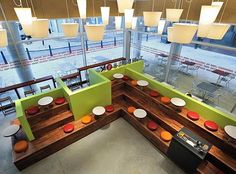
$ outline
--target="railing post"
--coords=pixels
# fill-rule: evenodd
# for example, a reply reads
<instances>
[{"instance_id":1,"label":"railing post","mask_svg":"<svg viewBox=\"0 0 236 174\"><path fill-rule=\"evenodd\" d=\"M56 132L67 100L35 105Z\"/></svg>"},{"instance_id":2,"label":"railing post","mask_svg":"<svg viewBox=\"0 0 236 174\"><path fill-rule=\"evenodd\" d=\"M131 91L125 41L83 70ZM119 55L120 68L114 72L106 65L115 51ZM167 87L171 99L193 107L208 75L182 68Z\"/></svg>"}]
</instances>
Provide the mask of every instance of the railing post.
<instances>
[{"instance_id":1,"label":"railing post","mask_svg":"<svg viewBox=\"0 0 236 174\"><path fill-rule=\"evenodd\" d=\"M114 37L114 46L116 46L116 37Z\"/></svg>"},{"instance_id":2,"label":"railing post","mask_svg":"<svg viewBox=\"0 0 236 174\"><path fill-rule=\"evenodd\" d=\"M88 51L88 40L85 41L86 45L86 51Z\"/></svg>"},{"instance_id":3,"label":"railing post","mask_svg":"<svg viewBox=\"0 0 236 174\"><path fill-rule=\"evenodd\" d=\"M28 48L26 48L26 52L29 60L33 60L31 58L31 56L29 52Z\"/></svg>"},{"instance_id":4,"label":"railing post","mask_svg":"<svg viewBox=\"0 0 236 174\"><path fill-rule=\"evenodd\" d=\"M45 43L43 39L42 41L42 45L45 45Z\"/></svg>"},{"instance_id":5,"label":"railing post","mask_svg":"<svg viewBox=\"0 0 236 174\"><path fill-rule=\"evenodd\" d=\"M146 36L146 41L148 41L148 33Z\"/></svg>"},{"instance_id":6,"label":"railing post","mask_svg":"<svg viewBox=\"0 0 236 174\"><path fill-rule=\"evenodd\" d=\"M101 48L103 48L103 41L101 41Z\"/></svg>"},{"instance_id":7,"label":"railing post","mask_svg":"<svg viewBox=\"0 0 236 174\"><path fill-rule=\"evenodd\" d=\"M1 53L3 60L5 64L9 64L8 63L5 56L3 52L1 50Z\"/></svg>"},{"instance_id":8,"label":"railing post","mask_svg":"<svg viewBox=\"0 0 236 174\"><path fill-rule=\"evenodd\" d=\"M69 53L71 54L72 52L70 42L68 42Z\"/></svg>"},{"instance_id":9,"label":"railing post","mask_svg":"<svg viewBox=\"0 0 236 174\"><path fill-rule=\"evenodd\" d=\"M49 44L49 48L50 56L53 56L51 46Z\"/></svg>"}]
</instances>

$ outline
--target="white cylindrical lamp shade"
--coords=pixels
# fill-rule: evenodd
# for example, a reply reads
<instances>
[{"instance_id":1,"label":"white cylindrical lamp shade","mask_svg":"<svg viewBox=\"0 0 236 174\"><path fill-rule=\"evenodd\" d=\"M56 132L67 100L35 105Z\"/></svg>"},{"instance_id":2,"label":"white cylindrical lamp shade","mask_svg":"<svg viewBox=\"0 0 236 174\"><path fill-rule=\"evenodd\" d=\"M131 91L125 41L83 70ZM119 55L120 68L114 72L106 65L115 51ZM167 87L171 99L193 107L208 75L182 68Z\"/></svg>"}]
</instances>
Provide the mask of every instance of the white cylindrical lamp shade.
<instances>
[{"instance_id":1,"label":"white cylindrical lamp shade","mask_svg":"<svg viewBox=\"0 0 236 174\"><path fill-rule=\"evenodd\" d=\"M85 19L86 19L86 0L77 0L78 9L79 9L80 18Z\"/></svg>"},{"instance_id":2,"label":"white cylindrical lamp shade","mask_svg":"<svg viewBox=\"0 0 236 174\"><path fill-rule=\"evenodd\" d=\"M132 26L132 21L133 17L134 9L125 9L125 28L131 28Z\"/></svg>"},{"instance_id":3,"label":"white cylindrical lamp shade","mask_svg":"<svg viewBox=\"0 0 236 174\"><path fill-rule=\"evenodd\" d=\"M89 41L99 41L103 40L105 28L105 25L87 25L83 26L85 27L85 32L86 30L87 37Z\"/></svg>"},{"instance_id":4,"label":"white cylindrical lamp shade","mask_svg":"<svg viewBox=\"0 0 236 174\"><path fill-rule=\"evenodd\" d=\"M149 12L145 11L144 13L143 11L144 21L144 26L153 27L157 26L161 17L162 13L163 12Z\"/></svg>"},{"instance_id":5,"label":"white cylindrical lamp shade","mask_svg":"<svg viewBox=\"0 0 236 174\"><path fill-rule=\"evenodd\" d=\"M158 34L161 35L162 35L165 25L166 21L164 20L160 20L158 26Z\"/></svg>"},{"instance_id":6,"label":"white cylindrical lamp shade","mask_svg":"<svg viewBox=\"0 0 236 174\"><path fill-rule=\"evenodd\" d=\"M0 47L6 47L8 44L7 36L7 32L6 29L1 29L0 27Z\"/></svg>"},{"instance_id":7,"label":"white cylindrical lamp shade","mask_svg":"<svg viewBox=\"0 0 236 174\"><path fill-rule=\"evenodd\" d=\"M101 7L102 20L104 25L108 25L109 21L110 7Z\"/></svg>"},{"instance_id":8,"label":"white cylindrical lamp shade","mask_svg":"<svg viewBox=\"0 0 236 174\"><path fill-rule=\"evenodd\" d=\"M174 27L168 27L167 30L167 38L169 42L174 42L173 38L174 32Z\"/></svg>"},{"instance_id":9,"label":"white cylindrical lamp shade","mask_svg":"<svg viewBox=\"0 0 236 174\"><path fill-rule=\"evenodd\" d=\"M191 43L192 40L197 30L198 26L198 25L193 24L179 23L174 23L173 26L173 34L171 39L172 41L173 42L182 44L186 44Z\"/></svg>"},{"instance_id":10,"label":"white cylindrical lamp shade","mask_svg":"<svg viewBox=\"0 0 236 174\"><path fill-rule=\"evenodd\" d=\"M33 32L32 26L33 20L31 10L30 8L14 8L14 9L19 21L20 22L24 32L27 35L32 35L32 30Z\"/></svg>"},{"instance_id":11,"label":"white cylindrical lamp shade","mask_svg":"<svg viewBox=\"0 0 236 174\"><path fill-rule=\"evenodd\" d=\"M221 7L222 7L224 2L218 1L214 1L214 3L213 1L211 5L213 6L217 6L218 10L218 14L221 9Z\"/></svg>"},{"instance_id":12,"label":"white cylindrical lamp shade","mask_svg":"<svg viewBox=\"0 0 236 174\"><path fill-rule=\"evenodd\" d=\"M197 32L198 37L206 37L208 33L209 26L215 21L219 12L219 10L218 6L202 6L201 9L200 17L199 21L198 34Z\"/></svg>"},{"instance_id":13,"label":"white cylindrical lamp shade","mask_svg":"<svg viewBox=\"0 0 236 174\"><path fill-rule=\"evenodd\" d=\"M27 25L32 24L32 16L31 9L29 8L14 8L15 11L20 23L22 24L26 24Z\"/></svg>"},{"instance_id":14,"label":"white cylindrical lamp shade","mask_svg":"<svg viewBox=\"0 0 236 174\"><path fill-rule=\"evenodd\" d=\"M133 17L132 22L132 29L135 29L137 24L137 20L138 18L137 17Z\"/></svg>"},{"instance_id":15,"label":"white cylindrical lamp shade","mask_svg":"<svg viewBox=\"0 0 236 174\"><path fill-rule=\"evenodd\" d=\"M33 35L33 21L37 20L37 17L32 17L32 23L30 24L21 24L24 32L26 34L24 35L31 36Z\"/></svg>"},{"instance_id":16,"label":"white cylindrical lamp shade","mask_svg":"<svg viewBox=\"0 0 236 174\"><path fill-rule=\"evenodd\" d=\"M214 23L216 19L219 12L218 7L216 6L205 6L205 5L201 7L201 10L199 22L200 25L205 25Z\"/></svg>"},{"instance_id":17,"label":"white cylindrical lamp shade","mask_svg":"<svg viewBox=\"0 0 236 174\"><path fill-rule=\"evenodd\" d=\"M124 13L125 11L125 9L132 9L133 4L134 0L117 0L118 8L119 13Z\"/></svg>"},{"instance_id":18,"label":"white cylindrical lamp shade","mask_svg":"<svg viewBox=\"0 0 236 174\"><path fill-rule=\"evenodd\" d=\"M183 11L183 9L166 9L166 20L172 22L179 22L181 16Z\"/></svg>"},{"instance_id":19,"label":"white cylindrical lamp shade","mask_svg":"<svg viewBox=\"0 0 236 174\"><path fill-rule=\"evenodd\" d=\"M210 39L221 40L224 36L228 30L230 26L229 24L222 24L218 23L220 24L215 23L215 24L210 25L209 30L208 28L208 33L206 37Z\"/></svg>"},{"instance_id":20,"label":"white cylindrical lamp shade","mask_svg":"<svg viewBox=\"0 0 236 174\"><path fill-rule=\"evenodd\" d=\"M32 37L35 38L44 38L48 37L49 23L48 19L38 19L34 21L33 22L33 32Z\"/></svg>"},{"instance_id":21,"label":"white cylindrical lamp shade","mask_svg":"<svg viewBox=\"0 0 236 174\"><path fill-rule=\"evenodd\" d=\"M62 29L65 36L68 37L76 37L78 33L79 25L78 23L62 23L61 26L62 24Z\"/></svg>"},{"instance_id":22,"label":"white cylindrical lamp shade","mask_svg":"<svg viewBox=\"0 0 236 174\"><path fill-rule=\"evenodd\" d=\"M115 16L115 26L116 30L120 30L121 28L122 17L120 16Z\"/></svg>"}]
</instances>

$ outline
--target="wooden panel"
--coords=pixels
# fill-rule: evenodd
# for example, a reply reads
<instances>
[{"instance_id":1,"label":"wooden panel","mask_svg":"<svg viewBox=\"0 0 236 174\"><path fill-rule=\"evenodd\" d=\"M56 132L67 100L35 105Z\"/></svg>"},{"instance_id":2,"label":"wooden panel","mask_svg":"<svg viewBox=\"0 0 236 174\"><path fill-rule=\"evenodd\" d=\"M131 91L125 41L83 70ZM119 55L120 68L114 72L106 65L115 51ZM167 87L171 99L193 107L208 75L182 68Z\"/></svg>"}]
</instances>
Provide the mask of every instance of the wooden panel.
<instances>
[{"instance_id":1,"label":"wooden panel","mask_svg":"<svg viewBox=\"0 0 236 174\"><path fill-rule=\"evenodd\" d=\"M42 18L67 18L67 13L66 9L65 0L59 0L61 1L55 0L32 0L37 17ZM177 0L175 4L175 0L155 0L155 6L154 10L159 11L164 11L162 9L179 7L179 8L183 7L184 11L180 19L186 19L187 11L188 11L189 3L184 0ZM236 0L228 0L228 3L226 4L227 0L221 0L225 2L223 7L219 16L220 17L225 5L226 5L225 13L223 17L223 22L232 23L236 23ZM201 5L210 5L213 0L192 0L191 6L188 19L195 20L199 20ZM87 0L87 16L101 16L100 10L100 6L104 6L104 0L94 0L94 12L93 9L93 0ZM137 3L134 3L135 13L136 16L142 16L144 11L150 11L152 8L152 0L137 0ZM7 16L7 20L17 20L13 7L15 7L13 1L7 0L1 0L1 3ZM70 17L79 17L79 13L76 4L76 0L68 0L69 13ZM106 0L106 5L110 7L111 16L117 16L118 12L116 0ZM30 0L27 1L23 1L23 7L27 7L26 2L28 2L28 6L32 8ZM0 12L0 20L4 20L2 15ZM162 16L165 17L165 10Z\"/></svg>"}]
</instances>

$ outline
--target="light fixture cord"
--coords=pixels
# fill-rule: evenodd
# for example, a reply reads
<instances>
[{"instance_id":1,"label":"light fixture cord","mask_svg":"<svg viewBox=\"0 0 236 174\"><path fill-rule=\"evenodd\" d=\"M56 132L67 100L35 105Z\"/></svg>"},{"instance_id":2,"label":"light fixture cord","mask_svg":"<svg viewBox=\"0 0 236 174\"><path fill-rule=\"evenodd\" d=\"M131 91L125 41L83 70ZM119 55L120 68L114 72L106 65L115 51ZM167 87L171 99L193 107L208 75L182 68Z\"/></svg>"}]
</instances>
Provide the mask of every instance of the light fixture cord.
<instances>
[{"instance_id":1,"label":"light fixture cord","mask_svg":"<svg viewBox=\"0 0 236 174\"><path fill-rule=\"evenodd\" d=\"M74 0L72 0L72 4L75 6L79 6L77 4L77 1L75 4Z\"/></svg>"},{"instance_id":2,"label":"light fixture cord","mask_svg":"<svg viewBox=\"0 0 236 174\"><path fill-rule=\"evenodd\" d=\"M33 13L36 18L36 15L33 2L31 1L33 0L30 0L32 8Z\"/></svg>"},{"instance_id":3,"label":"light fixture cord","mask_svg":"<svg viewBox=\"0 0 236 174\"><path fill-rule=\"evenodd\" d=\"M164 1L162 10L163 14L166 6L166 0L164 0Z\"/></svg>"},{"instance_id":4,"label":"light fixture cord","mask_svg":"<svg viewBox=\"0 0 236 174\"><path fill-rule=\"evenodd\" d=\"M26 4L28 8L29 6L28 1L26 0Z\"/></svg>"},{"instance_id":5,"label":"light fixture cord","mask_svg":"<svg viewBox=\"0 0 236 174\"><path fill-rule=\"evenodd\" d=\"M94 4L94 0L92 0L93 4L93 18L94 16L95 7Z\"/></svg>"},{"instance_id":6,"label":"light fixture cord","mask_svg":"<svg viewBox=\"0 0 236 174\"><path fill-rule=\"evenodd\" d=\"M222 14L220 18L219 23L222 21L223 16L226 9L227 3L228 5L228 0L226 0L226 2L223 9Z\"/></svg>"},{"instance_id":7,"label":"light fixture cord","mask_svg":"<svg viewBox=\"0 0 236 174\"><path fill-rule=\"evenodd\" d=\"M68 2L69 1L65 0L66 4L66 7L68 19L70 19L69 10L68 6Z\"/></svg>"},{"instance_id":8,"label":"light fixture cord","mask_svg":"<svg viewBox=\"0 0 236 174\"><path fill-rule=\"evenodd\" d=\"M16 0L13 0L14 4L19 7L23 7L22 4L22 0L19 0L20 4L18 4L14 1Z\"/></svg>"},{"instance_id":9,"label":"light fixture cord","mask_svg":"<svg viewBox=\"0 0 236 174\"><path fill-rule=\"evenodd\" d=\"M106 8L106 0L104 0L104 5Z\"/></svg>"},{"instance_id":10,"label":"light fixture cord","mask_svg":"<svg viewBox=\"0 0 236 174\"><path fill-rule=\"evenodd\" d=\"M177 4L177 0L170 0L174 3L175 2L174 8L176 8Z\"/></svg>"},{"instance_id":11,"label":"light fixture cord","mask_svg":"<svg viewBox=\"0 0 236 174\"><path fill-rule=\"evenodd\" d=\"M152 11L154 11L154 8L155 0L153 0L152 7Z\"/></svg>"},{"instance_id":12,"label":"light fixture cord","mask_svg":"<svg viewBox=\"0 0 236 174\"><path fill-rule=\"evenodd\" d=\"M189 5L187 13L185 22L187 22L189 15L191 7L192 0L187 0L185 1L189 3Z\"/></svg>"}]
</instances>

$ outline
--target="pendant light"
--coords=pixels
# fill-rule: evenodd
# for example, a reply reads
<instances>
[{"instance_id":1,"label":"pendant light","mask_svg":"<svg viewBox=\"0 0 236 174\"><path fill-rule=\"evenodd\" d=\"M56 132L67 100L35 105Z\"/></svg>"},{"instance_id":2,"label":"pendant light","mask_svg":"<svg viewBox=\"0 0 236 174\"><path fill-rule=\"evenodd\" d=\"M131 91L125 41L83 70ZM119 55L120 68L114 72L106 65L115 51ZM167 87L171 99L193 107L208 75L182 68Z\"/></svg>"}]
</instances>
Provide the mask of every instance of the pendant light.
<instances>
[{"instance_id":1,"label":"pendant light","mask_svg":"<svg viewBox=\"0 0 236 174\"><path fill-rule=\"evenodd\" d=\"M157 26L159 22L160 18L162 14L162 12L154 12L154 4L155 0L151 1L153 2L152 5L152 11L145 11L143 12L144 20L144 26L153 27Z\"/></svg>"},{"instance_id":2,"label":"pendant light","mask_svg":"<svg viewBox=\"0 0 236 174\"><path fill-rule=\"evenodd\" d=\"M38 19L34 21L33 22L33 32L32 37L35 38L44 38L48 37L49 22L48 19Z\"/></svg>"},{"instance_id":3,"label":"pendant light","mask_svg":"<svg viewBox=\"0 0 236 174\"><path fill-rule=\"evenodd\" d=\"M172 31L170 38L171 36L170 41L168 37L168 41L182 44L187 44L191 43L192 40L198 28L198 25L194 24L180 23L175 23L174 22L173 27L171 30L172 30L171 33ZM169 36L169 33L168 34Z\"/></svg>"},{"instance_id":4,"label":"pendant light","mask_svg":"<svg viewBox=\"0 0 236 174\"><path fill-rule=\"evenodd\" d=\"M77 0L78 9L79 9L80 18L82 19L86 19L86 0Z\"/></svg>"},{"instance_id":5,"label":"pendant light","mask_svg":"<svg viewBox=\"0 0 236 174\"><path fill-rule=\"evenodd\" d=\"M183 9L166 9L166 20L170 22L179 22L181 16L183 11Z\"/></svg>"},{"instance_id":6,"label":"pendant light","mask_svg":"<svg viewBox=\"0 0 236 174\"><path fill-rule=\"evenodd\" d=\"M76 37L78 33L79 25L78 23L63 23L61 24L63 32L66 37ZM70 18L68 4L68 2L69 1L65 0L66 4L67 13L68 17L69 20Z\"/></svg>"},{"instance_id":7,"label":"pendant light","mask_svg":"<svg viewBox=\"0 0 236 174\"><path fill-rule=\"evenodd\" d=\"M7 36L7 32L6 29L2 29L0 26L0 47L6 47L8 44Z\"/></svg>"},{"instance_id":8,"label":"pendant light","mask_svg":"<svg viewBox=\"0 0 236 174\"><path fill-rule=\"evenodd\" d=\"M174 8L172 8L166 9L166 20L170 22L179 22L181 16L183 11L183 9L177 9L177 0L173 0L175 1L175 5Z\"/></svg>"},{"instance_id":9,"label":"pendant light","mask_svg":"<svg viewBox=\"0 0 236 174\"><path fill-rule=\"evenodd\" d=\"M165 25L166 21L164 20L160 20L158 26L158 34L161 35L162 35Z\"/></svg>"},{"instance_id":10,"label":"pendant light","mask_svg":"<svg viewBox=\"0 0 236 174\"><path fill-rule=\"evenodd\" d=\"M205 5L201 7L201 11L200 15L198 31L197 36L200 37L206 37L208 32L209 26L214 23L214 22L216 19L219 12L219 7L214 5L215 6L209 6L209 5L207 6Z\"/></svg>"},{"instance_id":11,"label":"pendant light","mask_svg":"<svg viewBox=\"0 0 236 174\"><path fill-rule=\"evenodd\" d=\"M174 42L173 35L174 37L174 27L168 27L167 30L167 38L169 42Z\"/></svg>"},{"instance_id":12,"label":"pendant light","mask_svg":"<svg viewBox=\"0 0 236 174\"><path fill-rule=\"evenodd\" d=\"M211 24L209 27L208 32L206 37L210 39L221 40L224 36L228 30L230 26L229 24L213 23L215 24Z\"/></svg>"},{"instance_id":13,"label":"pendant light","mask_svg":"<svg viewBox=\"0 0 236 174\"><path fill-rule=\"evenodd\" d=\"M132 9L133 4L134 0L117 0L118 9L119 13L125 13L125 9Z\"/></svg>"},{"instance_id":14,"label":"pendant light","mask_svg":"<svg viewBox=\"0 0 236 174\"><path fill-rule=\"evenodd\" d=\"M222 7L224 2L218 1L212 1L212 4L210 5L215 6L218 8L218 14L220 12L221 8Z\"/></svg>"},{"instance_id":15,"label":"pendant light","mask_svg":"<svg viewBox=\"0 0 236 174\"><path fill-rule=\"evenodd\" d=\"M85 29L87 36L87 37L89 41L94 41L94 42L103 40L105 30L105 26L103 25L94 25L88 24L90 25L85 25Z\"/></svg>"},{"instance_id":16,"label":"pendant light","mask_svg":"<svg viewBox=\"0 0 236 174\"><path fill-rule=\"evenodd\" d=\"M208 30L207 35L206 37L210 39L221 40L224 36L228 30L230 26L229 24L222 24L221 22L227 5L228 1L229 0L227 0L222 13L220 18L219 23L214 23L209 26ZM223 4L223 2L222 2L216 1L218 2L212 2L213 5L218 5L218 6L220 12L220 9Z\"/></svg>"},{"instance_id":17,"label":"pendant light","mask_svg":"<svg viewBox=\"0 0 236 174\"><path fill-rule=\"evenodd\" d=\"M164 28L165 28L166 20L160 20L158 26L158 30L157 31L159 35L162 35ZM166 0L164 0L162 11L162 15L164 13L166 2Z\"/></svg>"},{"instance_id":18,"label":"pendant light","mask_svg":"<svg viewBox=\"0 0 236 174\"><path fill-rule=\"evenodd\" d=\"M194 24L184 23L174 23L172 28L169 30L167 31L171 33L167 33L170 34L170 37L168 37L168 41L183 44L187 44L191 43L192 40L197 30L198 26L199 25ZM188 10L186 18L186 22L187 22L189 13L191 6L192 0L191 0L189 4Z\"/></svg>"},{"instance_id":19,"label":"pendant light","mask_svg":"<svg viewBox=\"0 0 236 174\"><path fill-rule=\"evenodd\" d=\"M103 40L105 29L105 25L103 24L87 24L83 27L85 27L85 30L87 35L87 39L90 41L94 41L94 42ZM93 3L93 17L94 15L94 0L92 1Z\"/></svg>"},{"instance_id":20,"label":"pendant light","mask_svg":"<svg viewBox=\"0 0 236 174\"><path fill-rule=\"evenodd\" d=\"M120 30L121 28L122 17L120 16L115 16L115 26L116 30Z\"/></svg>"},{"instance_id":21,"label":"pendant light","mask_svg":"<svg viewBox=\"0 0 236 174\"><path fill-rule=\"evenodd\" d=\"M32 30L33 32L32 26L33 20L31 10L31 8L25 8L21 7L19 8L14 8L15 12L20 23L22 27L25 34L28 35L32 35Z\"/></svg>"},{"instance_id":22,"label":"pendant light","mask_svg":"<svg viewBox=\"0 0 236 174\"><path fill-rule=\"evenodd\" d=\"M110 7L106 7L106 0L104 0L104 7L101 7L101 11L102 19L104 25L108 25L109 23L109 17L110 11Z\"/></svg>"},{"instance_id":23,"label":"pendant light","mask_svg":"<svg viewBox=\"0 0 236 174\"><path fill-rule=\"evenodd\" d=\"M133 17L134 9L125 9L124 13L125 11L125 28L131 28L132 26L132 21Z\"/></svg>"},{"instance_id":24,"label":"pendant light","mask_svg":"<svg viewBox=\"0 0 236 174\"><path fill-rule=\"evenodd\" d=\"M137 17L133 17L132 20L132 28L133 30L136 29L137 21L138 18Z\"/></svg>"}]
</instances>

